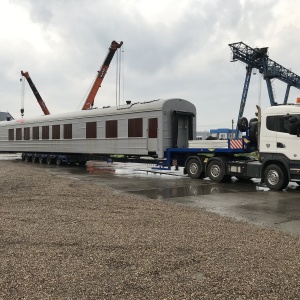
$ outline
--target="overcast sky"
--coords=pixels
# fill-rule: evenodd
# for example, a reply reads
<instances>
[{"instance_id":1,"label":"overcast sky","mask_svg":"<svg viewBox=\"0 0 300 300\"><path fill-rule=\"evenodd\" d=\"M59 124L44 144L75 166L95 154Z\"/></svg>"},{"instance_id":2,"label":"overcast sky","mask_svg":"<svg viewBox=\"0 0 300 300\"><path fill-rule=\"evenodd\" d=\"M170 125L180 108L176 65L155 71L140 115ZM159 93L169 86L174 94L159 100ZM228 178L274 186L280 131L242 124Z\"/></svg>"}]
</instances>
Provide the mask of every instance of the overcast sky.
<instances>
[{"instance_id":1,"label":"overcast sky","mask_svg":"<svg viewBox=\"0 0 300 300\"><path fill-rule=\"evenodd\" d=\"M245 64L239 62L231 63L231 52L228 44L242 41L251 47L269 47L269 57L300 76L300 44L298 40L300 29L300 1L294 0L119 0L70 1L48 0L1 0L0 5L0 111L9 111L15 119L20 117L22 90L20 79L21 70L28 72L45 102L51 114L56 114L79 110L113 40L124 42L122 55L121 74L122 82L121 105L125 99L136 102L177 97L189 100L197 107L197 131L213 128L231 128L232 118L236 122L239 110L245 77ZM260 102L263 108L270 105L265 81L258 75L252 75L244 116L250 118L254 117L255 105ZM117 56L115 56L95 100L95 107L116 105ZM25 82L24 106L26 118L43 114L27 82ZM282 82L274 80L275 101L282 104L286 87ZM294 102L300 95L299 89L291 88L289 102Z\"/></svg>"}]
</instances>

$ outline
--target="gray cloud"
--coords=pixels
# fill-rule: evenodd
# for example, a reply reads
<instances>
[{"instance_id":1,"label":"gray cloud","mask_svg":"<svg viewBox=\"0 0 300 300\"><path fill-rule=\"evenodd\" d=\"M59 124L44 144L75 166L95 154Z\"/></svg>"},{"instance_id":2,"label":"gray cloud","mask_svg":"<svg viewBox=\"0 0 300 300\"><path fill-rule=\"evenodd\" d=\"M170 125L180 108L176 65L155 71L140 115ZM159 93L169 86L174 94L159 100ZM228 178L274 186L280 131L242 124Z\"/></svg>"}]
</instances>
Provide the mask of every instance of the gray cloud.
<instances>
[{"instance_id":1,"label":"gray cloud","mask_svg":"<svg viewBox=\"0 0 300 300\"><path fill-rule=\"evenodd\" d=\"M243 41L251 47L260 47L269 46L270 57L287 67L292 66L295 73L300 72L300 64L296 58L299 51L294 39L299 29L297 24L279 27L278 23L290 17L280 13L280 7L286 2L282 0L272 1L261 1L217 0L213 1L197 0L178 1L182 6L179 14L174 5L166 8L162 6L168 0L154 1L143 10L141 4L146 3L141 0L133 1L62 1L52 0L44 1L16 0L5 4L14 7L28 17L25 24L18 24L24 32L23 36L16 32L0 40L7 48L0 49L0 61L2 68L0 75L1 84L0 97L1 111L8 111L14 115L19 115L20 92L19 75L21 69L28 70L52 114L75 110L79 107L97 71L101 65L112 40L123 41L124 93L123 100L141 101L160 98L179 97L188 99L198 107L198 127L202 129L206 127L231 127L231 118L237 118L245 75L245 65L238 63L230 63L230 54L229 43ZM94 102L96 106L115 105L116 56ZM250 87L245 113L252 117L254 113L258 97L258 78L253 76ZM25 96L26 100L25 115L29 116L42 114L31 92L27 86ZM268 106L269 102L264 81L262 83L262 100L264 106ZM275 84L279 98L285 88ZM18 19L12 14L11 22L19 23ZM291 102L298 91L291 91ZM293 0L293 6L300 6ZM26 32L27 25L31 29ZM9 31L9 27L1 30Z\"/></svg>"}]
</instances>

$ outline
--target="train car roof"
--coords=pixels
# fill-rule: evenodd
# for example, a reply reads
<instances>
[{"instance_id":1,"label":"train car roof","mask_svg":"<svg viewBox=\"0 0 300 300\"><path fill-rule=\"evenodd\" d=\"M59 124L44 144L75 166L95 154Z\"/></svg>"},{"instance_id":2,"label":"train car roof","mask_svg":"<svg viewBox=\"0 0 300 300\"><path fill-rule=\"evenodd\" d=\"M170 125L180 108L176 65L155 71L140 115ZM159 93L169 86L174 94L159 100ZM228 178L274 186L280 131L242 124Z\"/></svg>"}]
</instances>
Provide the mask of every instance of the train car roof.
<instances>
[{"instance_id":1,"label":"train car roof","mask_svg":"<svg viewBox=\"0 0 300 300\"><path fill-rule=\"evenodd\" d=\"M8 121L4 121L0 122L2 126L8 125L29 123L38 122L44 122L56 120L66 120L76 118L81 118L97 116L108 115L116 115L130 113L145 111L143 112L167 109L178 109L178 107L182 107L182 109L196 113L196 109L194 105L190 102L186 100L178 98L172 98L170 99L164 99L154 100L143 102L132 103L127 101L126 104L115 107L109 107L98 108L67 113L51 115L42 115L44 116L26 118L26 117L14 120ZM177 103L177 105L174 104Z\"/></svg>"}]
</instances>

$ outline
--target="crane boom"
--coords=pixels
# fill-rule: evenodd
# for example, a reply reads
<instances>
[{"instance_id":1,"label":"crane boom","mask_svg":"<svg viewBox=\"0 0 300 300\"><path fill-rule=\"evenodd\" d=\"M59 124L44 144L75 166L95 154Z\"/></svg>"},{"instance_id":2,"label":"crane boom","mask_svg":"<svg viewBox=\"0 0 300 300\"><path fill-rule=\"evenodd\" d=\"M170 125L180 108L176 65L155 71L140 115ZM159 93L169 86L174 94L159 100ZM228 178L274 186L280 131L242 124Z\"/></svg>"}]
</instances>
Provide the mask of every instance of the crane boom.
<instances>
[{"instance_id":1,"label":"crane boom","mask_svg":"<svg viewBox=\"0 0 300 300\"><path fill-rule=\"evenodd\" d=\"M50 113L46 105L38 91L31 79L28 72L25 72L21 71L21 75L25 77L29 85L33 92L33 93L37 100L41 108L45 115L50 115Z\"/></svg>"},{"instance_id":2,"label":"crane boom","mask_svg":"<svg viewBox=\"0 0 300 300\"><path fill-rule=\"evenodd\" d=\"M97 93L106 74L113 57L118 48L122 46L123 42L117 43L116 41L112 41L107 55L103 63L103 64L98 72L97 76L88 95L82 108L82 110L86 110L92 108L94 104L94 100Z\"/></svg>"}]
</instances>

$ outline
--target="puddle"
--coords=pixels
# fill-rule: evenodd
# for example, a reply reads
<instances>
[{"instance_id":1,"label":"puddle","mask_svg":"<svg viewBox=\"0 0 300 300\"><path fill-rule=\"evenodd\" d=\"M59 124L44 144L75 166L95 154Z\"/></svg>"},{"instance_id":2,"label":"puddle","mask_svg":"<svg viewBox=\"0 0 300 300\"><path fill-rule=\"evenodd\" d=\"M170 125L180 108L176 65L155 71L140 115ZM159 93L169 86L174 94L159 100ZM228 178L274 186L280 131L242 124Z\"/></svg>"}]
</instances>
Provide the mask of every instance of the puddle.
<instances>
[{"instance_id":1,"label":"puddle","mask_svg":"<svg viewBox=\"0 0 300 300\"><path fill-rule=\"evenodd\" d=\"M117 163L109 164L105 162L101 162L91 168L83 166L74 166L69 165L61 166L34 163L35 168L41 168L47 172L56 176L75 179L90 184L92 189L93 184L108 186L120 192L128 193L142 196L147 198L173 202L182 205L198 208L202 208L221 215L256 224L265 227L270 227L295 234L300 234L300 206L299 195L300 187L294 183L290 183L286 191L278 192L273 192L264 186L260 185L260 179L240 181L233 178L231 182L227 183L214 183L207 179L203 180L194 180L183 174L182 170L178 171L172 170L153 170L151 165L127 163ZM11 160L20 165L25 163L20 160L18 156L12 155L0 155L0 159Z\"/></svg>"}]
</instances>

